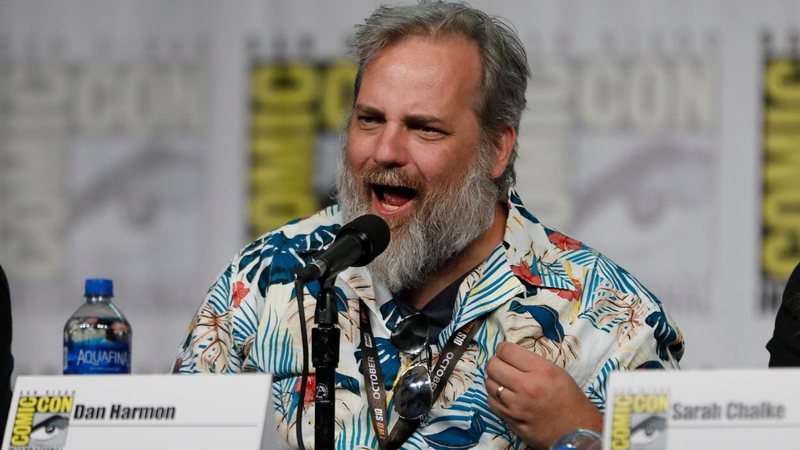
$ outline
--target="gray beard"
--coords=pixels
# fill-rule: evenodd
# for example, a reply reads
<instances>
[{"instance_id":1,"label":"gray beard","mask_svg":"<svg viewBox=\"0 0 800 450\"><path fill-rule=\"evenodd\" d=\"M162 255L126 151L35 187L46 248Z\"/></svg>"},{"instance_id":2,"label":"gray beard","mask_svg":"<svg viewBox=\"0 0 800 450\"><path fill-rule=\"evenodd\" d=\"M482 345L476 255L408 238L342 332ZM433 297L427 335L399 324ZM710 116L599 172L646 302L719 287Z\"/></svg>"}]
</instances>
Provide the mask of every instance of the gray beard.
<instances>
[{"instance_id":1,"label":"gray beard","mask_svg":"<svg viewBox=\"0 0 800 450\"><path fill-rule=\"evenodd\" d=\"M478 148L478 155L473 162L463 183L450 185L436 192L428 191L417 195L415 209L406 223L390 224L392 234L388 249L367 266L374 281L384 284L394 294L421 286L431 275L485 232L493 223L496 205L499 198L498 186L488 176L491 164ZM338 200L342 211L343 224L364 214L371 213L371 189L350 169L343 154L339 161L337 173ZM384 177L391 179L394 173L403 169L375 169Z\"/></svg>"}]
</instances>

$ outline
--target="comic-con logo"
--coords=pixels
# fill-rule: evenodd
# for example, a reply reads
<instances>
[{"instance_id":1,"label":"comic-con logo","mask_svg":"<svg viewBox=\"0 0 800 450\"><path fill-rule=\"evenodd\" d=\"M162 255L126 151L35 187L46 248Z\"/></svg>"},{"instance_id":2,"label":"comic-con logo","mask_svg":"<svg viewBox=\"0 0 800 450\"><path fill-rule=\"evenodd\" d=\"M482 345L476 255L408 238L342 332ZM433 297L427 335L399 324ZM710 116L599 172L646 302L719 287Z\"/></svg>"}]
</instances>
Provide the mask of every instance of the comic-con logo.
<instances>
[{"instance_id":1,"label":"comic-con logo","mask_svg":"<svg viewBox=\"0 0 800 450\"><path fill-rule=\"evenodd\" d=\"M667 417L669 409L669 398L667 394L661 393L651 393L647 394L627 395L619 395L614 399L611 438L611 450L666 450L666 439Z\"/></svg>"},{"instance_id":2,"label":"comic-con logo","mask_svg":"<svg viewBox=\"0 0 800 450\"><path fill-rule=\"evenodd\" d=\"M10 440L10 450L26 450L39 449L58 450L62 449L65 443L74 398L70 395L27 395L20 398L14 419L14 423Z\"/></svg>"}]
</instances>

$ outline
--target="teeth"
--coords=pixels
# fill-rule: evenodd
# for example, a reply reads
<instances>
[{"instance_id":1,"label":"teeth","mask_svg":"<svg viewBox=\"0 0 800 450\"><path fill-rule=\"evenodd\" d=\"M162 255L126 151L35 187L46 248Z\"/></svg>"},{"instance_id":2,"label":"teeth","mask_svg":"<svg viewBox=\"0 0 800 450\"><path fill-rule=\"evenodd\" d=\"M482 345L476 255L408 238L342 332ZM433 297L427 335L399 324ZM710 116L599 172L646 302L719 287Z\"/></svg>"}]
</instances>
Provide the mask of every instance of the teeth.
<instances>
[{"instance_id":1,"label":"teeth","mask_svg":"<svg viewBox=\"0 0 800 450\"><path fill-rule=\"evenodd\" d=\"M400 207L400 206L391 205L383 201L381 201L381 204L386 210L391 211L395 211L401 208Z\"/></svg>"}]
</instances>

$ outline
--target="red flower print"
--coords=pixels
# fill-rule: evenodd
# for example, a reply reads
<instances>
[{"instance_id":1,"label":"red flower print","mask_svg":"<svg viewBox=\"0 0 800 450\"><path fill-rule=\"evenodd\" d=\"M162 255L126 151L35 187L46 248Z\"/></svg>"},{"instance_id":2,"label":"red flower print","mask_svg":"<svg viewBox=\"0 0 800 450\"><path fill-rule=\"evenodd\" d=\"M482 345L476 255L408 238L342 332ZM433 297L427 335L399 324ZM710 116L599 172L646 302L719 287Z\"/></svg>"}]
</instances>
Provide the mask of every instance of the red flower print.
<instances>
[{"instance_id":1,"label":"red flower print","mask_svg":"<svg viewBox=\"0 0 800 450\"><path fill-rule=\"evenodd\" d=\"M557 247L563 250L572 250L581 248L582 243L559 232L552 232L548 237L551 243L552 243Z\"/></svg>"},{"instance_id":2,"label":"red flower print","mask_svg":"<svg viewBox=\"0 0 800 450\"><path fill-rule=\"evenodd\" d=\"M238 308L242 299L250 292L250 289L245 287L245 284L241 281L237 281L234 286L233 299L233 304L234 308Z\"/></svg>"},{"instance_id":3,"label":"red flower print","mask_svg":"<svg viewBox=\"0 0 800 450\"><path fill-rule=\"evenodd\" d=\"M511 265L511 269L513 274L520 278L527 283L531 285L542 285L542 278L540 275L536 275L532 274L531 269L527 262L521 261L519 265Z\"/></svg>"},{"instance_id":4,"label":"red flower print","mask_svg":"<svg viewBox=\"0 0 800 450\"><path fill-rule=\"evenodd\" d=\"M179 370L183 363L183 359L182 357L178 357L173 365L171 373L175 374L178 373Z\"/></svg>"},{"instance_id":5,"label":"red flower print","mask_svg":"<svg viewBox=\"0 0 800 450\"><path fill-rule=\"evenodd\" d=\"M571 301L576 300L580 300L582 292L582 287L579 280L573 279L573 282L576 288L575 290L559 289L553 289L553 291L560 297L566 300Z\"/></svg>"},{"instance_id":6,"label":"red flower print","mask_svg":"<svg viewBox=\"0 0 800 450\"><path fill-rule=\"evenodd\" d=\"M304 397L304 404L312 403L315 401L316 381L316 376L312 374L308 376L306 389ZM299 394L301 386L302 380L301 376L297 381L295 387L295 393Z\"/></svg>"}]
</instances>

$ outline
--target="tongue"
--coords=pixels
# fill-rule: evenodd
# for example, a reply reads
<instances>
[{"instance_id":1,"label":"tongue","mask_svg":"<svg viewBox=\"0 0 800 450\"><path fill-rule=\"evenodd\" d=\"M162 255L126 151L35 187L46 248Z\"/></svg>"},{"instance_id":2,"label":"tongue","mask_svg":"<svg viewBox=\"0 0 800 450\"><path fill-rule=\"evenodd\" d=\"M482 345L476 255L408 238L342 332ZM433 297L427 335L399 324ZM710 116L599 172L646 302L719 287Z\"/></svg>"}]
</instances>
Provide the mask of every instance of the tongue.
<instances>
[{"instance_id":1,"label":"tongue","mask_svg":"<svg viewBox=\"0 0 800 450\"><path fill-rule=\"evenodd\" d=\"M404 196L391 192L384 192L382 196L383 202L391 206L398 207L402 206L410 201L410 199Z\"/></svg>"}]
</instances>

